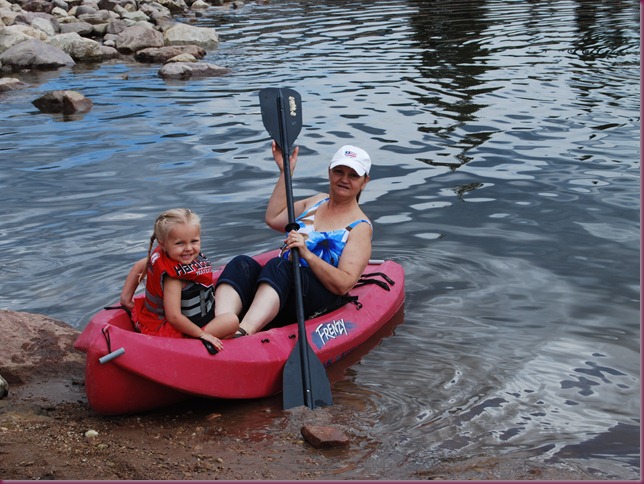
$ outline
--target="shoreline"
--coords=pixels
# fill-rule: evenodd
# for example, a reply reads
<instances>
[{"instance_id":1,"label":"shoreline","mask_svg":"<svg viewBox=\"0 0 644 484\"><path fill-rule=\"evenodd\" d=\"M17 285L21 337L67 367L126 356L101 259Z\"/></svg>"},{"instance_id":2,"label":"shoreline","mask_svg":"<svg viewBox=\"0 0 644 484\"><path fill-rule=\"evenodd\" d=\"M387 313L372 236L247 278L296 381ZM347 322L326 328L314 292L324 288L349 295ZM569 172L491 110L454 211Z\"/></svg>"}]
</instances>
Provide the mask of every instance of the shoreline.
<instances>
[{"instance_id":1,"label":"shoreline","mask_svg":"<svg viewBox=\"0 0 644 484\"><path fill-rule=\"evenodd\" d=\"M539 458L522 452L509 456L473 455L456 458L437 458L425 463L409 463L410 457L392 453L391 439L400 438L371 431L373 424L364 410L365 400L359 396L346 394L332 406L310 410L304 407L281 411L281 396L245 401L194 399L163 409L139 415L101 416L90 410L84 391L84 355L71 346L80 332L65 323L37 314L0 310L0 331L7 336L0 358L0 366L9 384L9 395L0 400L0 478L12 480L97 480L110 481L133 480L307 480L324 481L347 480L367 481L452 480L597 480L605 477L566 465L545 464ZM303 425L331 426L342 430L349 439L348 446L316 450L302 436ZM342 380L346 368L360 361L359 351L349 359L345 368L336 368L335 382Z\"/></svg>"}]
</instances>

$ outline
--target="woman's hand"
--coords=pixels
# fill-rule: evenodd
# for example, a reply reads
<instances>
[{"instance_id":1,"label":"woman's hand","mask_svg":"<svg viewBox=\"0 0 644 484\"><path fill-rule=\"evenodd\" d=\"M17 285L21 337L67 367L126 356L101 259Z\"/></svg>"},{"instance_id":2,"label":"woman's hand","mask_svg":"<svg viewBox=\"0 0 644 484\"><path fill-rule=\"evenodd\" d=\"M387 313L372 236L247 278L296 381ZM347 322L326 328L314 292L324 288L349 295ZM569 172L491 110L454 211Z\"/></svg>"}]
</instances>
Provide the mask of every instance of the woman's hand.
<instances>
[{"instance_id":1,"label":"woman's hand","mask_svg":"<svg viewBox=\"0 0 644 484\"><path fill-rule=\"evenodd\" d=\"M278 167L281 173L284 171L283 160L283 152L274 140L272 143L272 150L273 156ZM299 150L299 147L295 147L293 150L289 159L289 162L291 174L293 173L295 166L297 162L297 158Z\"/></svg>"},{"instance_id":2,"label":"woman's hand","mask_svg":"<svg viewBox=\"0 0 644 484\"><path fill-rule=\"evenodd\" d=\"M310 252L306 244L306 236L295 230L291 230L288 234L284 242L284 248L290 250L294 248L297 248L301 258L306 258Z\"/></svg>"}]
</instances>

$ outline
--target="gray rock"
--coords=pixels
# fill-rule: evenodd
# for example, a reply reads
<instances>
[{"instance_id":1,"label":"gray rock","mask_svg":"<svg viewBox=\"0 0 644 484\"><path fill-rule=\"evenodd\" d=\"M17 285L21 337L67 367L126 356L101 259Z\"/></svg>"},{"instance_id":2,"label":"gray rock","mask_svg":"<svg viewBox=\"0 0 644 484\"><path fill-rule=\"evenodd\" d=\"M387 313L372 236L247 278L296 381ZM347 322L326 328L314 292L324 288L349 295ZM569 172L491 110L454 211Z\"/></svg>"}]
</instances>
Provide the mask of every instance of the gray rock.
<instances>
[{"instance_id":1,"label":"gray rock","mask_svg":"<svg viewBox=\"0 0 644 484\"><path fill-rule=\"evenodd\" d=\"M69 4L63 0L52 0L52 4L56 7L57 7L65 11L68 11L69 9Z\"/></svg>"},{"instance_id":2,"label":"gray rock","mask_svg":"<svg viewBox=\"0 0 644 484\"><path fill-rule=\"evenodd\" d=\"M60 27L57 21L40 17L37 17L32 20L31 25L34 28L43 31L46 35L50 37L54 35L60 31Z\"/></svg>"},{"instance_id":3,"label":"gray rock","mask_svg":"<svg viewBox=\"0 0 644 484\"><path fill-rule=\"evenodd\" d=\"M76 16L79 20L87 22L94 25L99 24L108 23L118 18L117 15L112 12L105 10L100 10L95 13L91 13L79 15Z\"/></svg>"},{"instance_id":4,"label":"gray rock","mask_svg":"<svg viewBox=\"0 0 644 484\"><path fill-rule=\"evenodd\" d=\"M64 34L71 33L76 33L82 36L87 36L91 35L94 29L93 25L87 22L79 21L63 23L60 26L60 33Z\"/></svg>"},{"instance_id":5,"label":"gray rock","mask_svg":"<svg viewBox=\"0 0 644 484\"><path fill-rule=\"evenodd\" d=\"M137 24L127 28L118 35L116 42L116 48L121 52L128 54L133 53L146 48L155 47L161 47L164 45L163 34L152 28L141 24Z\"/></svg>"},{"instance_id":6,"label":"gray rock","mask_svg":"<svg viewBox=\"0 0 644 484\"><path fill-rule=\"evenodd\" d=\"M166 79L180 79L184 80L196 77L206 77L221 76L231 71L229 69L212 64L206 63L178 62L172 62L174 63L165 64L159 71L159 76Z\"/></svg>"},{"instance_id":7,"label":"gray rock","mask_svg":"<svg viewBox=\"0 0 644 484\"><path fill-rule=\"evenodd\" d=\"M197 45L206 49L214 49L218 47L219 42L217 33L214 28L192 26L185 24L177 23L163 32L163 38L166 45Z\"/></svg>"},{"instance_id":8,"label":"gray rock","mask_svg":"<svg viewBox=\"0 0 644 484\"><path fill-rule=\"evenodd\" d=\"M166 63L169 59L184 54L188 54L193 56L197 59L203 58L206 54L206 50L196 45L185 45L183 46L169 46L157 48L149 48L138 51L135 55L135 59L139 62L146 63Z\"/></svg>"},{"instance_id":9,"label":"gray rock","mask_svg":"<svg viewBox=\"0 0 644 484\"><path fill-rule=\"evenodd\" d=\"M6 28L0 29L0 53L4 52L13 46L31 39L33 38L28 35L14 26L11 26Z\"/></svg>"},{"instance_id":10,"label":"gray rock","mask_svg":"<svg viewBox=\"0 0 644 484\"><path fill-rule=\"evenodd\" d=\"M103 52L101 44L93 40L82 37L76 33L68 33L66 34L59 34L52 37L49 41L50 44L55 46L67 53L77 62L99 62L103 60Z\"/></svg>"},{"instance_id":11,"label":"gray rock","mask_svg":"<svg viewBox=\"0 0 644 484\"><path fill-rule=\"evenodd\" d=\"M54 69L62 67L75 65L75 61L67 53L56 47L36 39L31 39L15 45L0 54L0 62L5 66L9 66L15 71L27 69Z\"/></svg>"}]
</instances>

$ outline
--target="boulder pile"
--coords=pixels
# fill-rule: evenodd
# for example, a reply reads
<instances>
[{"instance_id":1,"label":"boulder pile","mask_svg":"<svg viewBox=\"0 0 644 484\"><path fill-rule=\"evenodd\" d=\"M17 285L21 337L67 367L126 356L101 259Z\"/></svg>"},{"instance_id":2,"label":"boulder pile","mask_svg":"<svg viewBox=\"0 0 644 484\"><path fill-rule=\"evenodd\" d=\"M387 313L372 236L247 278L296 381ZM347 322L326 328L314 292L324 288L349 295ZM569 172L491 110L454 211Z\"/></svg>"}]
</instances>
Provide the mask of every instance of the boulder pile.
<instances>
[{"instance_id":1,"label":"boulder pile","mask_svg":"<svg viewBox=\"0 0 644 484\"><path fill-rule=\"evenodd\" d=\"M214 28L195 26L176 21L175 18L196 18L199 12L216 6L234 8L238 5L229 0L171 0L0 0L0 68L2 91L20 87L21 83L9 79L9 74L32 69L55 69L80 63L98 63L115 59L137 62L162 64L176 62L182 66L158 71L160 76L185 79L195 76L220 75L229 71L225 68L197 61L219 45L218 35Z\"/></svg>"}]
</instances>

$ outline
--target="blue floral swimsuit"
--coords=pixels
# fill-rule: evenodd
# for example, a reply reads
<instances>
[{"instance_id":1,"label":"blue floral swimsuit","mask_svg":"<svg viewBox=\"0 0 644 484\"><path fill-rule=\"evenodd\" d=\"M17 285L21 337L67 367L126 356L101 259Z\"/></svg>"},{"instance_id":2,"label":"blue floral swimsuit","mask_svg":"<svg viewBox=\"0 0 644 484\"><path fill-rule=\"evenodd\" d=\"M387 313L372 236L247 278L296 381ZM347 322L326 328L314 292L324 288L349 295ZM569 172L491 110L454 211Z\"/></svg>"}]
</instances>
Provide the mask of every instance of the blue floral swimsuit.
<instances>
[{"instance_id":1,"label":"blue floral swimsuit","mask_svg":"<svg viewBox=\"0 0 644 484\"><path fill-rule=\"evenodd\" d=\"M369 221L365 219L360 219L353 222L344 228L331 231L315 231L314 224L316 210L324 203L328 202L329 198L325 198L314 205L299 216L296 221L301 228L297 231L305 235L307 248L313 253L328 263L337 268L339 260L348 238L351 230L360 223L367 223L371 225ZM288 259L291 250L282 251L282 257ZM308 264L304 259L300 259L301 265L307 268Z\"/></svg>"}]
</instances>

